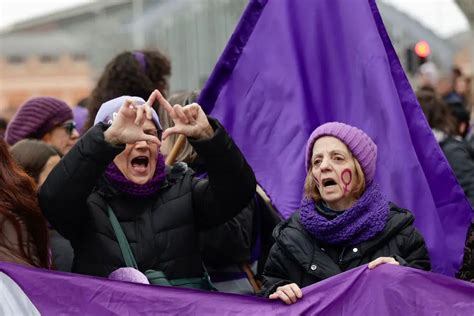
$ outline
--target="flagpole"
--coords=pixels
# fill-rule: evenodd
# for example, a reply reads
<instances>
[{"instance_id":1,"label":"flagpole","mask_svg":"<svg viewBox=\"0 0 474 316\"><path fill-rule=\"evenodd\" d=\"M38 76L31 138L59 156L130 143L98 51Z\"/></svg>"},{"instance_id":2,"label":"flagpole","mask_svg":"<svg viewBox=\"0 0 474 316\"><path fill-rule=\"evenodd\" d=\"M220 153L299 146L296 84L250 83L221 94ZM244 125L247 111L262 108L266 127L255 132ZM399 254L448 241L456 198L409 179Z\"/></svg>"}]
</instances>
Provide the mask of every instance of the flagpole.
<instances>
[{"instance_id":1,"label":"flagpole","mask_svg":"<svg viewBox=\"0 0 474 316\"><path fill-rule=\"evenodd\" d=\"M168 155L166 159L165 164L169 166L170 165L174 164L179 153L180 153L184 146L186 142L186 136L180 134L177 140L173 146L171 151L169 155Z\"/></svg>"}]
</instances>

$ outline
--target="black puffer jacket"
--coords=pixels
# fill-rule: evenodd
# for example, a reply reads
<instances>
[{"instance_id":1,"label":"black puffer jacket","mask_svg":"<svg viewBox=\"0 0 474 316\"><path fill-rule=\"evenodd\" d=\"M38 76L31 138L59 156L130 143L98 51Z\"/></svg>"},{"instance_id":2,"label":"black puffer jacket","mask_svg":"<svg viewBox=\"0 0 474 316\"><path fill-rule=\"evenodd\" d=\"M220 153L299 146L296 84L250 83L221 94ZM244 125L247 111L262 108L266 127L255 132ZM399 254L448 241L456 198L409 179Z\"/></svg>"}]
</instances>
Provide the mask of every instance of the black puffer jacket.
<instances>
[{"instance_id":1,"label":"black puffer jacket","mask_svg":"<svg viewBox=\"0 0 474 316\"><path fill-rule=\"evenodd\" d=\"M200 156L205 159L209 175L208 179L196 180L191 169L175 168L170 171L160 190L154 196L147 198L134 198L114 190L102 176L106 167L125 146L113 146L105 141L103 134L106 127L100 124L92 128L61 161L54 169L42 187L39 196L40 206L51 224L64 236L71 241L75 254L72 271L89 275L106 276L118 268L125 266L114 232L107 215L107 204L112 207L125 233L140 270L154 269L163 271L169 279L199 277L203 274L198 231L221 224L234 216L249 203L255 192L256 184L254 174L236 146L218 122L210 119L211 124L215 131L214 138L204 141L190 141Z\"/></svg>"},{"instance_id":2,"label":"black puffer jacket","mask_svg":"<svg viewBox=\"0 0 474 316\"><path fill-rule=\"evenodd\" d=\"M275 291L277 287L294 282L300 287L304 287L351 269L368 263L380 257L393 257L403 265L429 271L431 267L427 250L423 238L413 225L414 217L408 210L398 208L394 204L390 204L389 218L383 231L372 239L350 247L336 247L322 243L315 239L304 229L299 220L299 212L294 213L291 218L277 226L274 231L275 244L271 250L264 271L264 288L261 294L268 296Z\"/></svg>"},{"instance_id":3,"label":"black puffer jacket","mask_svg":"<svg viewBox=\"0 0 474 316\"><path fill-rule=\"evenodd\" d=\"M474 156L472 149L468 143L461 139L458 139L452 136L447 136L439 142L439 144L443 151L450 165L453 170L458 181L463 189L466 196L469 200L472 208L474 205Z\"/></svg>"}]
</instances>

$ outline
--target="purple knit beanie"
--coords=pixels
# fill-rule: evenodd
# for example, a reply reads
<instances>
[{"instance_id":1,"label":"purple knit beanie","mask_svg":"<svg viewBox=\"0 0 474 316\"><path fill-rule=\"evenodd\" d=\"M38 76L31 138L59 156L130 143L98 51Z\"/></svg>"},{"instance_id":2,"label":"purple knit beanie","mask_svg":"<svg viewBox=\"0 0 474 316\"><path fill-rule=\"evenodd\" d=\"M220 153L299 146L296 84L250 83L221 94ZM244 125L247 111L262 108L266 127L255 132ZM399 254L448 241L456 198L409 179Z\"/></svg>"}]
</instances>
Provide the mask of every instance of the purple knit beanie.
<instances>
[{"instance_id":1,"label":"purple knit beanie","mask_svg":"<svg viewBox=\"0 0 474 316\"><path fill-rule=\"evenodd\" d=\"M26 138L40 139L47 133L65 122L73 119L73 114L71 108L64 102L58 99L51 97L37 97L29 100L21 106L14 117L8 125L6 132L5 138L8 144L13 145L19 141Z\"/></svg>"},{"instance_id":2,"label":"purple knit beanie","mask_svg":"<svg viewBox=\"0 0 474 316\"><path fill-rule=\"evenodd\" d=\"M367 134L358 128L339 122L328 122L316 128L310 136L307 143L305 165L307 172L309 169L310 163L314 144L317 139L323 136L332 136L337 138L346 145L360 164L365 176L366 182L371 183L374 178L377 158L377 146Z\"/></svg>"}]
</instances>

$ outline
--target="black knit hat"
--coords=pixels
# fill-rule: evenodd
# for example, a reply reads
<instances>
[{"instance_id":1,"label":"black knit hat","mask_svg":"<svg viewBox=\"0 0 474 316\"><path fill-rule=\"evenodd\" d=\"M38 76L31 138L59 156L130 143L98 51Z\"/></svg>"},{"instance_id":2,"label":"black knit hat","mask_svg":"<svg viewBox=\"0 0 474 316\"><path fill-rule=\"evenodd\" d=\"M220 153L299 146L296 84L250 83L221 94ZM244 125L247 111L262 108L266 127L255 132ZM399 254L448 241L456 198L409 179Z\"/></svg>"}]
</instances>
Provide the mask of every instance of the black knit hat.
<instances>
[{"instance_id":1,"label":"black knit hat","mask_svg":"<svg viewBox=\"0 0 474 316\"><path fill-rule=\"evenodd\" d=\"M40 139L48 132L67 121L73 119L73 114L71 108L64 102L58 99L51 97L37 97L29 100L22 105L14 117L8 125L5 138L8 144L13 145L20 140L29 138Z\"/></svg>"}]
</instances>

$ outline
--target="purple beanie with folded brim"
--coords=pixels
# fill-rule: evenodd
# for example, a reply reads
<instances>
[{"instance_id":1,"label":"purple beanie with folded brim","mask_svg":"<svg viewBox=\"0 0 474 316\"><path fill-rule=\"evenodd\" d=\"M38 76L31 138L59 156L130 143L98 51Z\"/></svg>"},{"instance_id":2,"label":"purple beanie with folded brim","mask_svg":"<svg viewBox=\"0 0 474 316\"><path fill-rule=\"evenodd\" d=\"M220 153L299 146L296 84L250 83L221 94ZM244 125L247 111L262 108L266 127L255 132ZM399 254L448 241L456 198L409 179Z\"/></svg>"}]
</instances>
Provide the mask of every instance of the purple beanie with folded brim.
<instances>
[{"instance_id":1,"label":"purple beanie with folded brim","mask_svg":"<svg viewBox=\"0 0 474 316\"><path fill-rule=\"evenodd\" d=\"M138 270L134 268L128 267L124 267L116 270L111 273L108 277L108 279L110 279L120 281L137 283L146 284L150 284L147 278L143 273Z\"/></svg>"},{"instance_id":2,"label":"purple beanie with folded brim","mask_svg":"<svg viewBox=\"0 0 474 316\"><path fill-rule=\"evenodd\" d=\"M47 133L69 120L73 119L72 109L64 102L58 99L51 97L36 97L29 100L22 105L7 127L5 138L9 145L13 145L21 140L30 138L35 139L40 139Z\"/></svg>"},{"instance_id":3,"label":"purple beanie with folded brim","mask_svg":"<svg viewBox=\"0 0 474 316\"><path fill-rule=\"evenodd\" d=\"M310 165L314 144L319 137L328 136L332 136L343 142L350 150L361 166L367 183L371 183L374 178L375 174L377 155L377 146L367 134L358 128L339 122L328 122L316 128L309 137L306 148L305 157L305 167L307 172Z\"/></svg>"}]
</instances>

